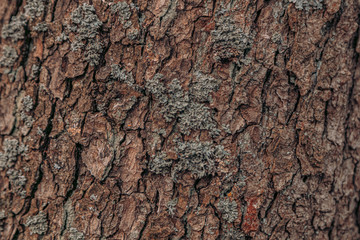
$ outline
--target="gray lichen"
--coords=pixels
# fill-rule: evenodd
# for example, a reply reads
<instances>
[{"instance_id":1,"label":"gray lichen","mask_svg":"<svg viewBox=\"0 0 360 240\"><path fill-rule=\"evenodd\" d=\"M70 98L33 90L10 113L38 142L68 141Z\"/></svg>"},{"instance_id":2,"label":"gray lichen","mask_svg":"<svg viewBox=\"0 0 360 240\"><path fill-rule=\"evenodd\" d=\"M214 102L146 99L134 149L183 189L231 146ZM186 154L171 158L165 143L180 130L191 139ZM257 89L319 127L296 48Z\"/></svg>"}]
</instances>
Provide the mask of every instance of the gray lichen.
<instances>
[{"instance_id":1,"label":"gray lichen","mask_svg":"<svg viewBox=\"0 0 360 240\"><path fill-rule=\"evenodd\" d=\"M77 229L72 227L72 228L69 229L69 239L72 240L84 240L85 238L84 239L84 235L83 233L78 231Z\"/></svg>"},{"instance_id":2,"label":"gray lichen","mask_svg":"<svg viewBox=\"0 0 360 240\"><path fill-rule=\"evenodd\" d=\"M69 39L69 38L65 32L63 32L58 36L56 37L55 41L60 43L65 41Z\"/></svg>"},{"instance_id":3,"label":"gray lichen","mask_svg":"<svg viewBox=\"0 0 360 240\"><path fill-rule=\"evenodd\" d=\"M102 23L97 16L95 12L95 8L91 5L84 3L73 11L71 14L71 19L73 26L72 30L79 35L76 36L76 37L78 41L86 41L89 39L94 39L98 33L102 25Z\"/></svg>"},{"instance_id":4,"label":"gray lichen","mask_svg":"<svg viewBox=\"0 0 360 240\"><path fill-rule=\"evenodd\" d=\"M40 66L37 64L33 64L35 65L32 65L31 69L30 78L33 79L34 79L39 76L40 72Z\"/></svg>"},{"instance_id":5,"label":"gray lichen","mask_svg":"<svg viewBox=\"0 0 360 240\"><path fill-rule=\"evenodd\" d=\"M37 234L42 235L46 233L48 229L48 223L46 214L44 212L40 211L37 215L29 217L28 218L25 224L25 226L29 227L31 236L33 234Z\"/></svg>"},{"instance_id":6,"label":"gray lichen","mask_svg":"<svg viewBox=\"0 0 360 240\"><path fill-rule=\"evenodd\" d=\"M95 66L99 64L100 60L100 57L103 50L103 46L100 41L94 40L92 40L88 42L88 44L85 49L85 59L91 66Z\"/></svg>"},{"instance_id":7,"label":"gray lichen","mask_svg":"<svg viewBox=\"0 0 360 240\"><path fill-rule=\"evenodd\" d=\"M230 223L234 222L238 217L238 213L237 204L235 200L231 201L227 198L221 198L217 206L218 209L221 213L224 220Z\"/></svg>"},{"instance_id":8,"label":"gray lichen","mask_svg":"<svg viewBox=\"0 0 360 240\"><path fill-rule=\"evenodd\" d=\"M9 169L6 173L6 174L9 178L12 190L23 198L25 198L26 194L26 190L24 188L26 184L27 180L25 176L23 175L21 170Z\"/></svg>"},{"instance_id":9,"label":"gray lichen","mask_svg":"<svg viewBox=\"0 0 360 240\"><path fill-rule=\"evenodd\" d=\"M166 93L167 93L167 90L164 85L160 80L164 77L162 74L157 73L153 78L146 81L145 88L156 97L160 104L166 104L168 100Z\"/></svg>"},{"instance_id":10,"label":"gray lichen","mask_svg":"<svg viewBox=\"0 0 360 240\"><path fill-rule=\"evenodd\" d=\"M245 240L246 238L244 234L240 231L232 227L231 228L227 228L225 227L224 231L221 237L221 240Z\"/></svg>"},{"instance_id":11,"label":"gray lichen","mask_svg":"<svg viewBox=\"0 0 360 240\"><path fill-rule=\"evenodd\" d=\"M43 130L39 127L37 127L37 134L42 137L46 136L45 135Z\"/></svg>"},{"instance_id":12,"label":"gray lichen","mask_svg":"<svg viewBox=\"0 0 360 240\"><path fill-rule=\"evenodd\" d=\"M210 76L203 74L200 72L196 72L195 74L194 72L195 80L190 89L190 93L194 100L198 101L199 102L212 101L210 93L218 90L221 81Z\"/></svg>"},{"instance_id":13,"label":"gray lichen","mask_svg":"<svg viewBox=\"0 0 360 240\"><path fill-rule=\"evenodd\" d=\"M4 231L5 224L5 220L7 217L5 211L6 210L0 210L0 232Z\"/></svg>"},{"instance_id":14,"label":"gray lichen","mask_svg":"<svg viewBox=\"0 0 360 240\"><path fill-rule=\"evenodd\" d=\"M28 95L26 96L22 99L22 106L24 111L26 112L30 112L33 108L33 99Z\"/></svg>"},{"instance_id":15,"label":"gray lichen","mask_svg":"<svg viewBox=\"0 0 360 240\"><path fill-rule=\"evenodd\" d=\"M278 44L282 42L282 37L280 33L276 32L277 33L273 33L271 37L271 41L274 43L278 43Z\"/></svg>"},{"instance_id":16,"label":"gray lichen","mask_svg":"<svg viewBox=\"0 0 360 240\"><path fill-rule=\"evenodd\" d=\"M209 108L203 104L194 102L190 102L190 104L186 107L185 111L179 114L179 127L181 132L187 135L191 134L190 133L190 129L197 130L205 130L210 131L212 135L217 135L218 133L217 129L216 128L216 124L212 117L212 115Z\"/></svg>"},{"instance_id":17,"label":"gray lichen","mask_svg":"<svg viewBox=\"0 0 360 240\"><path fill-rule=\"evenodd\" d=\"M119 21L124 24L125 22L126 21L130 19L132 13L131 12L130 6L125 2L117 2L119 3L112 4L110 8L112 13L114 14L118 14L119 18Z\"/></svg>"},{"instance_id":18,"label":"gray lichen","mask_svg":"<svg viewBox=\"0 0 360 240\"><path fill-rule=\"evenodd\" d=\"M84 240L84 234L77 229L73 227L73 226L75 219L75 212L70 199L68 199L65 203L63 207L64 213L63 211L63 216L62 221L63 225L61 227L61 232L62 230L64 236L67 236L67 238L62 237L60 238L61 240L65 239L76 240Z\"/></svg>"},{"instance_id":19,"label":"gray lichen","mask_svg":"<svg viewBox=\"0 0 360 240\"><path fill-rule=\"evenodd\" d=\"M169 85L169 89L166 91L168 95L166 104L164 106L161 111L166 121L169 122L176 117L177 114L185 110L189 103L189 97L187 93L183 91L182 87L179 80L177 79L173 79L171 83Z\"/></svg>"},{"instance_id":20,"label":"gray lichen","mask_svg":"<svg viewBox=\"0 0 360 240\"><path fill-rule=\"evenodd\" d=\"M187 142L178 142L176 149L175 149L178 156L178 161L175 167L172 172L173 179L176 179L176 173L183 171L190 171L195 177L200 178L204 177L204 176L213 174L215 169L215 165L216 159L223 159L229 154L224 149L223 145L215 145L211 142L189 141Z\"/></svg>"},{"instance_id":21,"label":"gray lichen","mask_svg":"<svg viewBox=\"0 0 360 240\"><path fill-rule=\"evenodd\" d=\"M124 68L122 70L121 67L119 65L115 64L114 63L111 67L111 78L115 80L119 80L119 81L127 84L130 86L132 86L134 83L135 82L133 77L131 73L127 72Z\"/></svg>"},{"instance_id":22,"label":"gray lichen","mask_svg":"<svg viewBox=\"0 0 360 240\"><path fill-rule=\"evenodd\" d=\"M73 11L71 14L72 25L67 25L67 31L75 32L76 36L75 40L71 44L71 51L84 50L85 59L90 65L94 66L99 64L100 56L103 50L103 46L97 37L99 33L102 23L99 19L95 13L95 8L92 6L84 3Z\"/></svg>"},{"instance_id":23,"label":"gray lichen","mask_svg":"<svg viewBox=\"0 0 360 240\"><path fill-rule=\"evenodd\" d=\"M155 157L151 158L148 164L148 169L152 172L156 174L160 174L164 175L170 172L170 169L172 165L172 160L168 159L167 160L167 155L164 153L158 153Z\"/></svg>"},{"instance_id":24,"label":"gray lichen","mask_svg":"<svg viewBox=\"0 0 360 240\"><path fill-rule=\"evenodd\" d=\"M295 3L295 8L299 10L304 10L309 11L311 9L322 9L323 7L323 0L290 0L290 2Z\"/></svg>"},{"instance_id":25,"label":"gray lichen","mask_svg":"<svg viewBox=\"0 0 360 240\"><path fill-rule=\"evenodd\" d=\"M46 23L44 22L40 22L42 23L38 23L35 27L34 25L33 30L36 32L44 32L48 31L48 27Z\"/></svg>"},{"instance_id":26,"label":"gray lichen","mask_svg":"<svg viewBox=\"0 0 360 240\"><path fill-rule=\"evenodd\" d=\"M230 127L227 123L227 125L223 124L222 127L223 130L228 134L232 134Z\"/></svg>"},{"instance_id":27,"label":"gray lichen","mask_svg":"<svg viewBox=\"0 0 360 240\"><path fill-rule=\"evenodd\" d=\"M27 23L26 19L23 14L18 16L13 16L11 19L10 23L3 26L1 35L3 39L10 39L14 42L24 39L25 35L25 27Z\"/></svg>"},{"instance_id":28,"label":"gray lichen","mask_svg":"<svg viewBox=\"0 0 360 240\"><path fill-rule=\"evenodd\" d=\"M244 57L244 53L246 50L251 48L253 41L255 35L254 32L245 32L242 28L238 26L230 15L228 15L228 10L222 7L221 10L216 12L216 16L215 29L211 33L213 48L215 52L215 60L220 61L226 59L236 58L240 59Z\"/></svg>"},{"instance_id":29,"label":"gray lichen","mask_svg":"<svg viewBox=\"0 0 360 240\"><path fill-rule=\"evenodd\" d=\"M20 115L21 120L24 121L25 126L29 128L31 128L33 124L34 120L32 117L33 116L28 115L24 112L21 112Z\"/></svg>"},{"instance_id":30,"label":"gray lichen","mask_svg":"<svg viewBox=\"0 0 360 240\"><path fill-rule=\"evenodd\" d=\"M0 169L3 169L7 167L9 168L14 166L17 160L17 156L20 155L25 155L28 149L23 143L19 144L18 140L16 139L10 139L8 138L4 140L3 147L3 152L0 152Z\"/></svg>"},{"instance_id":31,"label":"gray lichen","mask_svg":"<svg viewBox=\"0 0 360 240\"><path fill-rule=\"evenodd\" d=\"M4 47L3 45L3 50L2 55L0 59L0 66L6 67L9 68L13 67L14 64L18 58L18 55L16 49L10 46L5 45Z\"/></svg>"},{"instance_id":32,"label":"gray lichen","mask_svg":"<svg viewBox=\"0 0 360 240\"><path fill-rule=\"evenodd\" d=\"M161 106L160 112L164 117L167 122L169 122L177 118L179 119L178 125L182 133L188 135L190 134L190 130L208 130L212 136L216 136L220 131L216 128L216 124L212 116L211 109L204 105L201 101L211 100L209 93L218 89L220 82L211 77L208 77L200 73L196 74L197 79L191 87L189 92L184 91L178 79L173 79L167 87L159 80L163 80L163 75L157 74L151 79L146 81L145 88L151 93L152 93L159 102Z\"/></svg>"},{"instance_id":33,"label":"gray lichen","mask_svg":"<svg viewBox=\"0 0 360 240\"><path fill-rule=\"evenodd\" d=\"M22 100L22 104L20 112L20 117L22 121L24 121L26 127L31 128L34 121L34 120L32 116L28 114L33 108L33 99L29 96L25 96Z\"/></svg>"},{"instance_id":34,"label":"gray lichen","mask_svg":"<svg viewBox=\"0 0 360 240\"><path fill-rule=\"evenodd\" d=\"M132 29L134 30L128 31L127 36L130 40L136 40L134 39L138 38L139 34L139 31L136 29Z\"/></svg>"},{"instance_id":35,"label":"gray lichen","mask_svg":"<svg viewBox=\"0 0 360 240\"><path fill-rule=\"evenodd\" d=\"M166 204L168 212L170 216L174 216L175 214L176 208L175 208L178 202L178 198L175 198L167 202L167 204Z\"/></svg>"},{"instance_id":36,"label":"gray lichen","mask_svg":"<svg viewBox=\"0 0 360 240\"><path fill-rule=\"evenodd\" d=\"M1 210L0 213L0 220L2 220L6 218L5 210Z\"/></svg>"},{"instance_id":37,"label":"gray lichen","mask_svg":"<svg viewBox=\"0 0 360 240\"><path fill-rule=\"evenodd\" d=\"M98 199L98 196L94 195L96 194L91 194L90 199L90 200L95 201Z\"/></svg>"},{"instance_id":38,"label":"gray lichen","mask_svg":"<svg viewBox=\"0 0 360 240\"><path fill-rule=\"evenodd\" d=\"M32 20L36 18L36 17L40 17L43 13L45 9L45 6L43 0L27 0L26 3L25 8L24 6L25 12L25 16L29 17Z\"/></svg>"}]
</instances>

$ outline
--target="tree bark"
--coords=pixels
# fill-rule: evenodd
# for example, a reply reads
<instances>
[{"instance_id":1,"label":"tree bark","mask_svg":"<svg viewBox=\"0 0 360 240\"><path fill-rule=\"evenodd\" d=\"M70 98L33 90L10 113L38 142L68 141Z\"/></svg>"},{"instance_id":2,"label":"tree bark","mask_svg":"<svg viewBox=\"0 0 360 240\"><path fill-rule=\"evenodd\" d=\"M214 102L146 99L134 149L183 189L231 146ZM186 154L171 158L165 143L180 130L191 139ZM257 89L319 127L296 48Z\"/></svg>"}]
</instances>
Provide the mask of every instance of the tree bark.
<instances>
[{"instance_id":1,"label":"tree bark","mask_svg":"<svg viewBox=\"0 0 360 240\"><path fill-rule=\"evenodd\" d=\"M1 31L0 80L0 239L306 239L360 239L360 107L359 22L360 2L353 0L212 0L141 0L122 2L107 0L17 0L0 0Z\"/></svg>"}]
</instances>

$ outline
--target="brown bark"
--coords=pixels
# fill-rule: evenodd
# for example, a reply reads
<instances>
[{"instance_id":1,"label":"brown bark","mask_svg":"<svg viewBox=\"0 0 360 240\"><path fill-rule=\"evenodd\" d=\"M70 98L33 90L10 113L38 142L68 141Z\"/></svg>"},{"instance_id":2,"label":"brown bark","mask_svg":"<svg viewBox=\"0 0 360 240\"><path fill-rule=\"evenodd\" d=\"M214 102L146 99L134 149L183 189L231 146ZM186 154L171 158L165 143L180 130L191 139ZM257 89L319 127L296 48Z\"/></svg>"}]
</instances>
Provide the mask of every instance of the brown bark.
<instances>
[{"instance_id":1,"label":"brown bark","mask_svg":"<svg viewBox=\"0 0 360 240\"><path fill-rule=\"evenodd\" d=\"M110 0L74 1L69 0L25 1L0 0L0 11L2 32L1 47L4 47L0 64L0 163L0 239L360 239L360 166L360 108L359 21L360 2L353 0L296 1L258 0L208 0L141 0L119 4ZM39 23L46 23L47 30L41 31ZM92 16L91 22L81 25L87 20L85 16ZM20 17L17 26L12 16ZM75 52L75 44L82 45Z\"/></svg>"}]
</instances>

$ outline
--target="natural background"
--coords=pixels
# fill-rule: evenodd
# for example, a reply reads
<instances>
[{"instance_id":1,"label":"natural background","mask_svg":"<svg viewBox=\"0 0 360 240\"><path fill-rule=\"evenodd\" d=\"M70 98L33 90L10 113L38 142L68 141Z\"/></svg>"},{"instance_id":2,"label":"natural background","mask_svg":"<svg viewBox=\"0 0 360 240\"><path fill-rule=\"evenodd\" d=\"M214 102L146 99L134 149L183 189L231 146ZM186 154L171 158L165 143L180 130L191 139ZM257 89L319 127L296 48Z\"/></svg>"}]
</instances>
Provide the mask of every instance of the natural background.
<instances>
[{"instance_id":1,"label":"natural background","mask_svg":"<svg viewBox=\"0 0 360 240\"><path fill-rule=\"evenodd\" d=\"M360 103L359 26L360 0L140 0L136 1L98 0L0 0L0 231L0 239L333 239L360 239Z\"/></svg>"}]
</instances>

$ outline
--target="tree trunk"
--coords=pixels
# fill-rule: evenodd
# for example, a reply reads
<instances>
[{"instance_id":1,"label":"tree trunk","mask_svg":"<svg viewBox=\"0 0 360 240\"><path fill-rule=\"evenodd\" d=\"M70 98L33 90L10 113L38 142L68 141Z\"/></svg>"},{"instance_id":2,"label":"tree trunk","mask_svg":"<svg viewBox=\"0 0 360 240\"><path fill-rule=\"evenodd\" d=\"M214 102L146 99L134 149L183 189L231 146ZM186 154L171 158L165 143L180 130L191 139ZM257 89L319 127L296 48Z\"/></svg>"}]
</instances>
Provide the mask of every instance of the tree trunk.
<instances>
[{"instance_id":1,"label":"tree trunk","mask_svg":"<svg viewBox=\"0 0 360 240\"><path fill-rule=\"evenodd\" d=\"M109 0L0 0L1 31L0 80L0 239L322 239L360 239L360 107L359 22L360 2L353 0L160 0L115 1Z\"/></svg>"}]
</instances>

